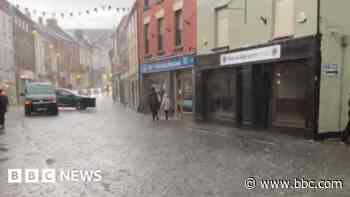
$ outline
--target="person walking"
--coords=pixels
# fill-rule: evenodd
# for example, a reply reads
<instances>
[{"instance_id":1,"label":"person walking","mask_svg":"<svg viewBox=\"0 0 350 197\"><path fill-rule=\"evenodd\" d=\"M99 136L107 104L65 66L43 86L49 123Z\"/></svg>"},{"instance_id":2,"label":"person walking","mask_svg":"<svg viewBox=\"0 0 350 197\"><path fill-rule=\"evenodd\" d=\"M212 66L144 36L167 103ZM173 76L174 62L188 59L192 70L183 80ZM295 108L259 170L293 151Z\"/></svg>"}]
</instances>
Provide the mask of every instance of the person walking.
<instances>
[{"instance_id":1,"label":"person walking","mask_svg":"<svg viewBox=\"0 0 350 197\"><path fill-rule=\"evenodd\" d=\"M165 115L165 119L168 120L169 118L170 104L170 100L169 96L165 93L163 97L162 102L161 109L164 111Z\"/></svg>"},{"instance_id":2,"label":"person walking","mask_svg":"<svg viewBox=\"0 0 350 197\"><path fill-rule=\"evenodd\" d=\"M342 139L341 139L343 143L347 144L348 146L349 144L350 128L350 111L349 109L348 114L349 120L345 129L342 134ZM348 106L350 107L350 99L348 102Z\"/></svg>"},{"instance_id":3,"label":"person walking","mask_svg":"<svg viewBox=\"0 0 350 197\"><path fill-rule=\"evenodd\" d=\"M9 104L9 101L5 91L2 89L0 89L0 129L5 129L5 115L7 112L7 108Z\"/></svg>"},{"instance_id":4,"label":"person walking","mask_svg":"<svg viewBox=\"0 0 350 197\"><path fill-rule=\"evenodd\" d=\"M148 101L150 109L152 113L152 115L153 121L158 120L159 120L158 114L160 107L160 102L158 97L158 93L156 91L154 87L152 87L150 95L148 97Z\"/></svg>"}]
</instances>

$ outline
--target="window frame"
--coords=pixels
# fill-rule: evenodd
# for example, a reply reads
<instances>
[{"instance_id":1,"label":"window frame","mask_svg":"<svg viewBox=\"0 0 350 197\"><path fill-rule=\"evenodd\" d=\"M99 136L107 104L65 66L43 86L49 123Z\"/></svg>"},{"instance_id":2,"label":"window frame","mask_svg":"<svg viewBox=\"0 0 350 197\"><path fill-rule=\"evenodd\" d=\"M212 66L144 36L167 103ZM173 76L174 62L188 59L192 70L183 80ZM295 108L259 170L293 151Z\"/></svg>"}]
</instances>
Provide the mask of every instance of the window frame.
<instances>
[{"instance_id":1,"label":"window frame","mask_svg":"<svg viewBox=\"0 0 350 197\"><path fill-rule=\"evenodd\" d=\"M273 39L280 39L285 38L292 37L295 35L296 31L296 27L295 23L296 13L295 14L296 6L296 1L294 0L274 0L273 3L273 19L272 34ZM283 23L284 24L289 22L293 25L291 31L292 32L278 32L277 29L278 29L277 26L279 24L283 24L280 22L281 23L277 23L277 17L278 19L277 13L278 13L277 9L277 5L278 1L292 1L293 7L288 9L292 10L292 15L288 22L286 20L287 17L282 17Z\"/></svg>"},{"instance_id":2,"label":"window frame","mask_svg":"<svg viewBox=\"0 0 350 197\"><path fill-rule=\"evenodd\" d=\"M158 33L158 51L162 52L163 50L164 52L164 19L162 16L160 19L159 17L157 21Z\"/></svg>"},{"instance_id":3,"label":"window frame","mask_svg":"<svg viewBox=\"0 0 350 197\"><path fill-rule=\"evenodd\" d=\"M183 44L183 14L183 10L181 9L177 10L176 10L174 14L175 22L175 46L177 47L181 47Z\"/></svg>"}]
</instances>

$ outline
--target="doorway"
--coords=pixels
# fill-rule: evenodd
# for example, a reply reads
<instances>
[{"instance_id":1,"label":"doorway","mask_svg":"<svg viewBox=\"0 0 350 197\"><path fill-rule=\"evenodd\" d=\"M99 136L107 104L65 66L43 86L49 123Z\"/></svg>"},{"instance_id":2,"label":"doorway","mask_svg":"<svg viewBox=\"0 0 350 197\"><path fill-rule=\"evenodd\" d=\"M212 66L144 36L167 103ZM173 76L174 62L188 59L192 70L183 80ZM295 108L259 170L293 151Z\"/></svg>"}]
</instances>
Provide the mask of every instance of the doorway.
<instances>
[{"instance_id":1,"label":"doorway","mask_svg":"<svg viewBox=\"0 0 350 197\"><path fill-rule=\"evenodd\" d=\"M271 65L257 65L253 66L246 66L240 69L240 75L240 102L240 125L245 126L252 127L260 129L266 129L270 127L271 108L272 88L272 76L273 74Z\"/></svg>"}]
</instances>

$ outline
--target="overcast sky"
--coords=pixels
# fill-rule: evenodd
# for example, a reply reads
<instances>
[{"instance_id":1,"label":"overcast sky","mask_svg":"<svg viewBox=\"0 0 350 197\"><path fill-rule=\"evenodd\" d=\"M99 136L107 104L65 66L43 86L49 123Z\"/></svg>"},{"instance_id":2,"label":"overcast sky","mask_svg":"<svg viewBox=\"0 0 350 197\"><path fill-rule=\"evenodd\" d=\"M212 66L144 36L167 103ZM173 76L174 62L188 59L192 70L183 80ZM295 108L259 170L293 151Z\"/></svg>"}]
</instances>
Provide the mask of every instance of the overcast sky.
<instances>
[{"instance_id":1,"label":"overcast sky","mask_svg":"<svg viewBox=\"0 0 350 197\"><path fill-rule=\"evenodd\" d=\"M7 0L15 5L19 4L22 12L26 6L30 10L38 10L36 15L32 15L33 20L37 21L37 16L41 15L42 11L46 11L46 17L51 17L53 12L57 12L56 17L60 26L67 29L78 28L112 28L116 26L125 12L117 12L115 8L118 7L131 7L131 6L135 0ZM102 7L104 5L106 6L111 5L114 9L111 11L102 11ZM60 17L60 13L65 12L65 18ZM98 13L94 12L94 8L99 8ZM68 13L72 12L76 15L72 17ZM86 14L86 10L91 10L89 15ZM83 12L82 16L78 16L79 11Z\"/></svg>"}]
</instances>

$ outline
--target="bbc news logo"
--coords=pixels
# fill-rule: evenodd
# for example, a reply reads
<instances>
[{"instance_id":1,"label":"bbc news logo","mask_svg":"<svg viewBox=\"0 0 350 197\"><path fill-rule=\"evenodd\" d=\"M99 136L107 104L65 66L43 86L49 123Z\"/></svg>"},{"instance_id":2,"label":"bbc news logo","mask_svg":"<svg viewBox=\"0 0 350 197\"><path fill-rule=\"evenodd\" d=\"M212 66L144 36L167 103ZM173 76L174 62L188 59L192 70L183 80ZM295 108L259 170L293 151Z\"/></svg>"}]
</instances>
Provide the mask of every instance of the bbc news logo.
<instances>
[{"instance_id":1,"label":"bbc news logo","mask_svg":"<svg viewBox=\"0 0 350 197\"><path fill-rule=\"evenodd\" d=\"M83 170L67 170L45 169L8 169L8 183L45 183L68 182L98 182L102 181L102 171L100 170L91 171Z\"/></svg>"}]
</instances>

